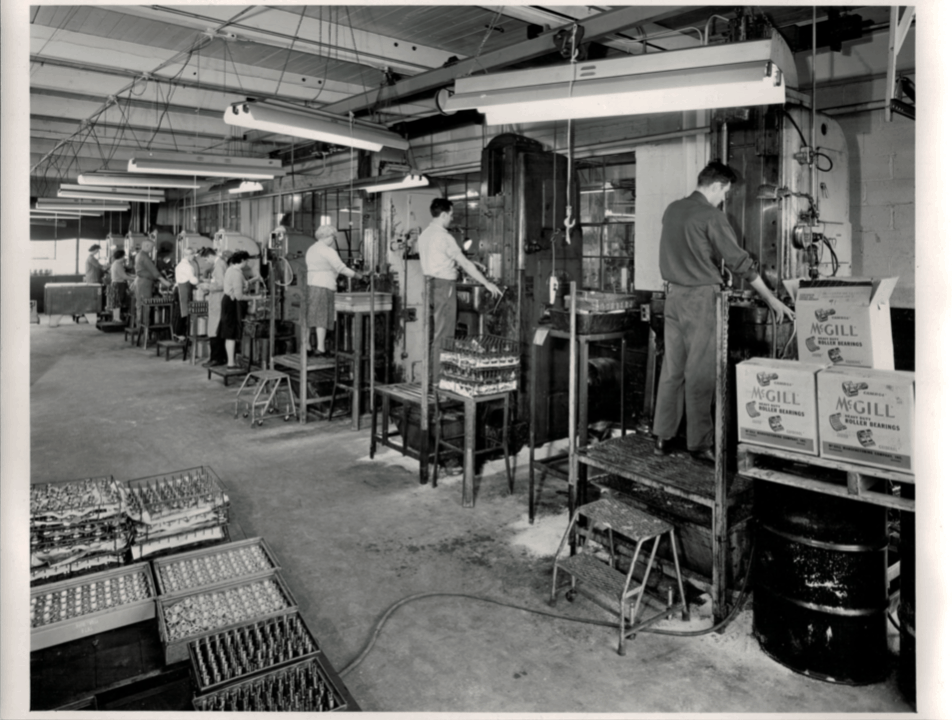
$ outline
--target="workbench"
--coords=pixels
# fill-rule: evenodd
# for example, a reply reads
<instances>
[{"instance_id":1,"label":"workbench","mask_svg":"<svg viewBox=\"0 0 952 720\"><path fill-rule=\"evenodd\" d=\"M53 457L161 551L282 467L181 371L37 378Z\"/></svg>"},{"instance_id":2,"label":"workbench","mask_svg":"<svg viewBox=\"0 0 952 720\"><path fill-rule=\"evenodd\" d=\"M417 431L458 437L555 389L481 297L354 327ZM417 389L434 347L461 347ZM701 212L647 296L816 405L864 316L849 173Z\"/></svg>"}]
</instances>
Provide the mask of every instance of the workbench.
<instances>
[{"instance_id":1,"label":"workbench","mask_svg":"<svg viewBox=\"0 0 952 720\"><path fill-rule=\"evenodd\" d=\"M742 476L726 473L726 486L720 489L715 481L714 467L694 459L688 453L676 452L663 456L654 455L652 438L634 434L630 434L578 449L578 463L631 482L633 490L649 488L674 503L685 500L707 509L707 516L696 519L695 524L708 520L710 529L711 589L715 619L724 618L730 577L738 575L737 568L744 549L736 536L750 520L750 509L752 481ZM592 484L636 498L636 493L608 479L593 479ZM678 525L683 525L675 518L670 518Z\"/></svg>"}]
</instances>

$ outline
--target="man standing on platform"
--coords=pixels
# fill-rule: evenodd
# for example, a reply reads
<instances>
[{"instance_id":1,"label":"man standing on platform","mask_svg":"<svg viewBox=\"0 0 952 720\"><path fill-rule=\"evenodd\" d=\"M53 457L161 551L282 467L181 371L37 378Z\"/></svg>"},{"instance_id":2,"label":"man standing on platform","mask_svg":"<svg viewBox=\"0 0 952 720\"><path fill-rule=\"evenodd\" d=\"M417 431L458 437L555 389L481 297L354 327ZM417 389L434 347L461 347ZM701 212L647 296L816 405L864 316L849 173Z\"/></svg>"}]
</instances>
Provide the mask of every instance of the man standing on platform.
<instances>
[{"instance_id":1,"label":"man standing on platform","mask_svg":"<svg viewBox=\"0 0 952 720\"><path fill-rule=\"evenodd\" d=\"M456 240L447 230L453 219L453 203L444 198L435 198L430 205L432 220L419 236L418 245L422 271L425 278L433 278L430 302L433 313L433 337L429 378L430 383L434 385L438 383L440 364L440 353L445 339L454 337L457 312L457 268L464 270L467 274L487 288L494 297L500 296L503 292L482 274L475 264L464 255Z\"/></svg>"},{"instance_id":2,"label":"man standing on platform","mask_svg":"<svg viewBox=\"0 0 952 720\"><path fill-rule=\"evenodd\" d=\"M664 355L654 418L655 454L666 455L686 409L687 423L687 449L697 459L712 463L716 460L713 448L714 430L711 409L716 387L715 304L722 280L720 270L722 264L736 276L742 277L757 292L779 319L794 318L794 312L775 296L760 277L755 260L740 246L726 215L718 207L724 200L737 175L728 167L715 159L699 173L696 190L689 196L671 203L664 212L660 248L660 269L667 286L665 302Z\"/></svg>"}]
</instances>

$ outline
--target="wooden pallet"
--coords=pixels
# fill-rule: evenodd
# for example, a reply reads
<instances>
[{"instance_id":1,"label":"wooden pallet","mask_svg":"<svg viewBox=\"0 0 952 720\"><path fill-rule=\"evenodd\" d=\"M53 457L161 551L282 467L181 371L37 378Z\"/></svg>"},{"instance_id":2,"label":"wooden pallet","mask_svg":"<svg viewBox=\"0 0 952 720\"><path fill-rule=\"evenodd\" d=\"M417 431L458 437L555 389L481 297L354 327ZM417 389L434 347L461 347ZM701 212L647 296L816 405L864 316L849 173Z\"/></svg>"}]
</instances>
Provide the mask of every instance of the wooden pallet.
<instances>
[{"instance_id":1,"label":"wooden pallet","mask_svg":"<svg viewBox=\"0 0 952 720\"><path fill-rule=\"evenodd\" d=\"M744 477L797 487L816 492L906 511L915 511L915 499L895 496L891 490L891 483L915 484L915 475L838 461L760 446L745 444L738 444L738 469L737 474Z\"/></svg>"}]
</instances>

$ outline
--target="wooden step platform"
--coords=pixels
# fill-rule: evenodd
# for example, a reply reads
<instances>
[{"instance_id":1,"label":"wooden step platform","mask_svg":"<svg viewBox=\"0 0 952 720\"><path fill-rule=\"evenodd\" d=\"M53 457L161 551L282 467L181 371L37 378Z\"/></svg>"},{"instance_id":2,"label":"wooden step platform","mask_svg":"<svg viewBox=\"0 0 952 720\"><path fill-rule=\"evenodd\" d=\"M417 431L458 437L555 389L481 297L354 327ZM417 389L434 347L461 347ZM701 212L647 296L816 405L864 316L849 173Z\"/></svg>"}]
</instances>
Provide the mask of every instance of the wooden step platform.
<instances>
[{"instance_id":1,"label":"wooden step platform","mask_svg":"<svg viewBox=\"0 0 952 720\"><path fill-rule=\"evenodd\" d=\"M109 319L111 320L99 320L96 324L97 329L104 332L123 332L126 327L126 323L121 321L116 321Z\"/></svg>"},{"instance_id":2,"label":"wooden step platform","mask_svg":"<svg viewBox=\"0 0 952 720\"><path fill-rule=\"evenodd\" d=\"M229 368L224 365L207 368L208 378L210 380L213 374L222 378L224 384L227 388L231 379L243 378L252 370L258 369L253 367L249 368L242 366L234 368Z\"/></svg>"},{"instance_id":3,"label":"wooden step platform","mask_svg":"<svg viewBox=\"0 0 952 720\"><path fill-rule=\"evenodd\" d=\"M914 498L897 496L893 491L896 483L915 486L915 475L838 461L760 446L741 443L738 447L738 475L755 480L760 480L797 487L811 491L906 511L915 511Z\"/></svg>"}]
</instances>

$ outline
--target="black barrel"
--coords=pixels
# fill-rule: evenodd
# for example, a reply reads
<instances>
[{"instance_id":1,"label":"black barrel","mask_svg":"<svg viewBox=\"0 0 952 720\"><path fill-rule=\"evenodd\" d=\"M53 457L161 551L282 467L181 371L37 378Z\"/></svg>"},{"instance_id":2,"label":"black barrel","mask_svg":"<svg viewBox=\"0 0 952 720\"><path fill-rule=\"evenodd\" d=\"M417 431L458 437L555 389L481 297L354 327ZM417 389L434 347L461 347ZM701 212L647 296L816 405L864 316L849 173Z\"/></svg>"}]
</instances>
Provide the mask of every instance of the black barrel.
<instances>
[{"instance_id":1,"label":"black barrel","mask_svg":"<svg viewBox=\"0 0 952 720\"><path fill-rule=\"evenodd\" d=\"M888 601L887 566L887 529L885 508L787 486L758 481L755 488L755 512L757 531L753 604L753 631L766 654L793 670L827 682L860 685L882 681L890 670L886 621Z\"/></svg>"},{"instance_id":2,"label":"black barrel","mask_svg":"<svg viewBox=\"0 0 952 720\"><path fill-rule=\"evenodd\" d=\"M898 672L898 685L905 698L915 709L917 700L916 645L915 619L916 595L915 591L916 571L915 512L903 511L900 515L900 600L898 610L900 637L900 660ZM915 485L903 483L901 487L902 497L915 500Z\"/></svg>"}]
</instances>

